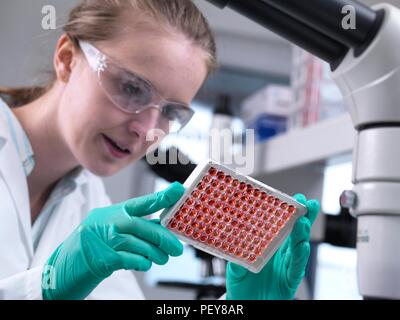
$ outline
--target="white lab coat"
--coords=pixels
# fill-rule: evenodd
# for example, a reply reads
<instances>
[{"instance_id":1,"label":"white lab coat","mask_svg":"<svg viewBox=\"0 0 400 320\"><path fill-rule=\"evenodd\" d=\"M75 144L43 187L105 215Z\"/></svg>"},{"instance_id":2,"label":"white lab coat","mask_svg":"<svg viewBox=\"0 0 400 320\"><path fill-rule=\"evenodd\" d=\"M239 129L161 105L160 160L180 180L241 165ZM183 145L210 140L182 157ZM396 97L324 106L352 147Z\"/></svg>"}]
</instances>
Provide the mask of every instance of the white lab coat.
<instances>
[{"instance_id":1,"label":"white lab coat","mask_svg":"<svg viewBox=\"0 0 400 320\"><path fill-rule=\"evenodd\" d=\"M54 211L48 222L35 251L33 247L30 213L30 205L28 191L27 180L15 146L11 139L7 126L0 117L0 299L42 299L41 280L41 271L47 260L60 243L66 239L85 217L91 209L109 205L110 201L106 193L101 179L84 169L76 179L78 186L74 191L63 199L59 210ZM115 273L99 285L90 295L87 299L144 299L143 295L132 271L121 270Z\"/></svg>"}]
</instances>

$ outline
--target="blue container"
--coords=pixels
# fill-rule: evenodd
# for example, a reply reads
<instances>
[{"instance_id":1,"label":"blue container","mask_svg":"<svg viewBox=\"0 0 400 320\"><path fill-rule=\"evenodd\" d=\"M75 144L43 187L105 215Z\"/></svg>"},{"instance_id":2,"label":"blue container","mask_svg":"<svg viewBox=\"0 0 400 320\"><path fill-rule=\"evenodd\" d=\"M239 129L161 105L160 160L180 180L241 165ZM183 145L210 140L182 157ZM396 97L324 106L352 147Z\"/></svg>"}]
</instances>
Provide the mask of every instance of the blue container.
<instances>
[{"instance_id":1,"label":"blue container","mask_svg":"<svg viewBox=\"0 0 400 320\"><path fill-rule=\"evenodd\" d=\"M283 133L287 131L288 124L288 120L286 117L278 116L274 115L262 114L254 121L252 126L255 131L255 138L256 142L262 142L267 140L272 137L276 136Z\"/></svg>"}]
</instances>

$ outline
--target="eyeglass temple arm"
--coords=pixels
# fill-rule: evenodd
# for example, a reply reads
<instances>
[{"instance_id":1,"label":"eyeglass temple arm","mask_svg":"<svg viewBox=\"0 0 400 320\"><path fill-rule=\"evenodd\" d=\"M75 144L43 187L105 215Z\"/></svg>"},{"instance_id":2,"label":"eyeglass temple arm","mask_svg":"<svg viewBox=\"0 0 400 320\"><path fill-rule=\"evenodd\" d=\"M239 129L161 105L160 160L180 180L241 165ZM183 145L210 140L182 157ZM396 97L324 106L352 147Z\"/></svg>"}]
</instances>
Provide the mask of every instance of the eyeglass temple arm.
<instances>
[{"instance_id":1,"label":"eyeglass temple arm","mask_svg":"<svg viewBox=\"0 0 400 320\"><path fill-rule=\"evenodd\" d=\"M79 41L79 44L89 64L93 71L99 71L99 70L105 62L105 57L99 50L89 43L85 41Z\"/></svg>"}]
</instances>

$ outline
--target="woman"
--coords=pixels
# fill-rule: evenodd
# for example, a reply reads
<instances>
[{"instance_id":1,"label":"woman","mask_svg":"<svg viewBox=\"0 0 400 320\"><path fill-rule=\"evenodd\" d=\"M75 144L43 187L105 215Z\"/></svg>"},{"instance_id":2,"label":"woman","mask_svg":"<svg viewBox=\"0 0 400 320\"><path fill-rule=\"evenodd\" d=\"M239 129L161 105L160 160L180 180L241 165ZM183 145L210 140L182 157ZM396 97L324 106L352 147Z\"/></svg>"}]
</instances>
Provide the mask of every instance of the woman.
<instances>
[{"instance_id":1,"label":"woman","mask_svg":"<svg viewBox=\"0 0 400 320\"><path fill-rule=\"evenodd\" d=\"M208 75L216 67L216 53L214 39L204 18L190 0L102 0L84 0L73 10L56 47L54 58L54 79L47 88L21 89L1 89L0 93L8 102L0 100L0 212L1 216L0 237L0 297L7 299L98 299L119 298L139 299L143 297L131 270L148 271L153 263L164 265L170 256L180 256L183 249L176 237L156 221L146 220L145 216L172 205L183 195L184 187L178 183L173 183L164 191L112 205L98 176L110 176L144 156L148 149L160 142L146 139L147 133L154 129L167 133L179 131L194 115L189 105ZM318 211L318 201L306 201L304 196L297 194L296 198L308 207L308 215L298 220L291 236L260 274L253 274L234 264L229 264L227 270L227 299L292 299L303 276L309 253L309 237L311 225Z\"/></svg>"}]
</instances>

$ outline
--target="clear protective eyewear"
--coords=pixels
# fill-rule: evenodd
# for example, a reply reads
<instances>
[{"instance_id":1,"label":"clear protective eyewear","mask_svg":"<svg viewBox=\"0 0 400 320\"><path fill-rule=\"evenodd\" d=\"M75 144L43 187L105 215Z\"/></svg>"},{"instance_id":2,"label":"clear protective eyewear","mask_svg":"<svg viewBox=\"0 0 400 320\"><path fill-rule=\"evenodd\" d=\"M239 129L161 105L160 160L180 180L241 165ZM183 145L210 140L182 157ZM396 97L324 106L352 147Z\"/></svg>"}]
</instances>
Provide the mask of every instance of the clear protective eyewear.
<instances>
[{"instance_id":1,"label":"clear protective eyewear","mask_svg":"<svg viewBox=\"0 0 400 320\"><path fill-rule=\"evenodd\" d=\"M149 108L157 108L160 113L156 128L168 133L175 133L181 130L190 121L195 112L187 105L166 100L159 94L151 83L138 75L121 67L109 57L104 54L94 46L85 41L79 41L80 46L91 68L97 75L100 85L113 104L123 111L132 114L138 114Z\"/></svg>"}]
</instances>

